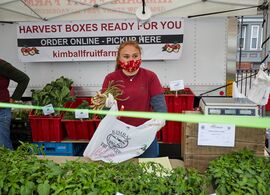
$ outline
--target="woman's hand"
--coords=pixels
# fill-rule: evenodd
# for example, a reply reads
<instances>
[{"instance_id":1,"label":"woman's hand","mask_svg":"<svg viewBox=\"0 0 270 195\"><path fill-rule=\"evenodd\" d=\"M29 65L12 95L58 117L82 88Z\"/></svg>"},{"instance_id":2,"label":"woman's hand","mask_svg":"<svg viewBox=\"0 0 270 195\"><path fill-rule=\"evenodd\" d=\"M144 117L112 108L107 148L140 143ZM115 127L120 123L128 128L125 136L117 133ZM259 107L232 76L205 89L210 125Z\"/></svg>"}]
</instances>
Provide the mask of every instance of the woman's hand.
<instances>
[{"instance_id":1,"label":"woman's hand","mask_svg":"<svg viewBox=\"0 0 270 195\"><path fill-rule=\"evenodd\" d=\"M97 92L97 94L92 98L92 102L90 103L92 103L91 107L95 110L102 110L106 103L107 96L106 95L99 92Z\"/></svg>"}]
</instances>

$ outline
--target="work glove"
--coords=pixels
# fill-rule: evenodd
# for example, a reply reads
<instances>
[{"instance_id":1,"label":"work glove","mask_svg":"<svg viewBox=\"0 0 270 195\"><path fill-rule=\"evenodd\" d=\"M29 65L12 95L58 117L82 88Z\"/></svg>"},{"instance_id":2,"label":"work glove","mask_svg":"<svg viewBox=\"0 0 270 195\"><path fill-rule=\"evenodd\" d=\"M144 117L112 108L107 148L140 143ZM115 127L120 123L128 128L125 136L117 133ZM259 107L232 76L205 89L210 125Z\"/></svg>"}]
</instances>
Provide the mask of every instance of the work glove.
<instances>
[{"instance_id":1,"label":"work glove","mask_svg":"<svg viewBox=\"0 0 270 195\"><path fill-rule=\"evenodd\" d=\"M116 101L111 93L108 93L105 103L105 107L109 108L113 107L112 106Z\"/></svg>"},{"instance_id":2,"label":"work glove","mask_svg":"<svg viewBox=\"0 0 270 195\"><path fill-rule=\"evenodd\" d=\"M160 119L151 119L151 123L149 123L149 125L154 126L159 126L161 128L165 126L166 122L166 120Z\"/></svg>"}]
</instances>

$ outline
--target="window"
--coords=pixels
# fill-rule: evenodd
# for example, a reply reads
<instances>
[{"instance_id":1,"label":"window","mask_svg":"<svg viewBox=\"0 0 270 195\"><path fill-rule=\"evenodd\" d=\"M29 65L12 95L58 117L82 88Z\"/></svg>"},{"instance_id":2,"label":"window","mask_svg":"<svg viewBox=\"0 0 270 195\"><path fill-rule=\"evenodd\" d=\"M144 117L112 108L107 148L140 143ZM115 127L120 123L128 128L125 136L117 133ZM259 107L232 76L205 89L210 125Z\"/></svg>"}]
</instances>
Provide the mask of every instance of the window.
<instances>
[{"instance_id":1,"label":"window","mask_svg":"<svg viewBox=\"0 0 270 195\"><path fill-rule=\"evenodd\" d=\"M264 37L263 32L263 28L261 28L261 40L260 47L259 47L261 51L262 47L262 44L264 40L263 39L263 35Z\"/></svg>"},{"instance_id":2,"label":"window","mask_svg":"<svg viewBox=\"0 0 270 195\"><path fill-rule=\"evenodd\" d=\"M252 25L251 28L251 33L250 46L250 50L257 50L258 48L259 31L259 25Z\"/></svg>"},{"instance_id":3,"label":"window","mask_svg":"<svg viewBox=\"0 0 270 195\"><path fill-rule=\"evenodd\" d=\"M247 26L242 26L242 35L240 31L239 33L239 38L240 36L239 43L239 48L245 49L246 36L246 32Z\"/></svg>"}]
</instances>

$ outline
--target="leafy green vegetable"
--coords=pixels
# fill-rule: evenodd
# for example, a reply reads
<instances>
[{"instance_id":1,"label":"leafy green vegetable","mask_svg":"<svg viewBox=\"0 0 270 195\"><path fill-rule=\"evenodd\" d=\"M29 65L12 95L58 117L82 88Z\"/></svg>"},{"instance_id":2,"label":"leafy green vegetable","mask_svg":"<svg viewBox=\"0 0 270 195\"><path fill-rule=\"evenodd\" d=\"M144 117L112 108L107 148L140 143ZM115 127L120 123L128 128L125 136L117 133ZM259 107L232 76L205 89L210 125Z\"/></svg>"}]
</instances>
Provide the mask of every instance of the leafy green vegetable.
<instances>
[{"instance_id":1,"label":"leafy green vegetable","mask_svg":"<svg viewBox=\"0 0 270 195\"><path fill-rule=\"evenodd\" d=\"M164 87L164 94L175 94L173 95L177 94L179 95L182 94L188 94L193 95L192 91L188 88L175 91L171 91L170 88L166 87L165 89Z\"/></svg>"},{"instance_id":2,"label":"leafy green vegetable","mask_svg":"<svg viewBox=\"0 0 270 195\"><path fill-rule=\"evenodd\" d=\"M26 109L12 108L12 112L11 110L12 115L12 119L15 120L19 120L26 121L28 120L28 116L30 111ZM16 101L13 103L18 104L27 104L27 102L20 101Z\"/></svg>"},{"instance_id":3,"label":"leafy green vegetable","mask_svg":"<svg viewBox=\"0 0 270 195\"><path fill-rule=\"evenodd\" d=\"M15 152L4 148L0 148L0 194L38 194L42 195L53 194L111 194L115 195L117 191L126 194L165 194L207 194L206 183L206 178L194 170L188 170L183 168L179 168L169 171L156 163L146 163L140 164L132 162L125 162L117 164L105 163L100 162L96 163L94 162L70 161L60 164L54 163L53 161L40 159L32 154L37 154L38 148L29 144L22 144ZM148 172L149 169L155 171Z\"/></svg>"},{"instance_id":4,"label":"leafy green vegetable","mask_svg":"<svg viewBox=\"0 0 270 195\"><path fill-rule=\"evenodd\" d=\"M49 84L46 85L43 89L39 90L31 90L32 92L32 96L33 104L39 106L45 106L52 103L53 107L59 108L57 107L64 107L65 102L74 101L75 97L71 96L70 93L70 89L73 82L73 81L69 79L62 76L54 81L53 81ZM37 115L42 115L42 111L40 110L35 110L34 114ZM61 111L56 110L54 114L55 115L59 115Z\"/></svg>"},{"instance_id":5,"label":"leafy green vegetable","mask_svg":"<svg viewBox=\"0 0 270 195\"><path fill-rule=\"evenodd\" d=\"M222 156L215 160L210 162L207 172L207 174L214 183L216 190L217 194L261 194L265 195L270 193L270 159L268 158L255 156L253 152L249 150L245 149L243 150Z\"/></svg>"}]
</instances>

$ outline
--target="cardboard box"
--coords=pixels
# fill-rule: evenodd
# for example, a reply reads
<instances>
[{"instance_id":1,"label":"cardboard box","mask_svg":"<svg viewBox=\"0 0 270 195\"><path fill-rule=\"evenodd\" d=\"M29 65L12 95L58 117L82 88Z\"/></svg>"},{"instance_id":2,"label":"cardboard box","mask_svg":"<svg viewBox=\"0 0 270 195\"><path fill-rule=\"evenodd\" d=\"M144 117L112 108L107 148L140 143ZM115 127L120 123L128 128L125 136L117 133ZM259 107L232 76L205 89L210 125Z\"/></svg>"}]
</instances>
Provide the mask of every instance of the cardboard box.
<instances>
[{"instance_id":1,"label":"cardboard box","mask_svg":"<svg viewBox=\"0 0 270 195\"><path fill-rule=\"evenodd\" d=\"M181 139L182 137L181 144L181 157L183 158L185 167L195 168L202 172L206 170L210 161L215 159L219 156L246 148L255 151L255 154L259 156L264 156L265 138L265 129L252 128L238 127L235 128L235 147L204 146L197 146L198 136L198 123L182 123L182 130L183 128ZM189 114L193 113L198 114L199 112L196 111L192 112L188 112Z\"/></svg>"}]
</instances>

